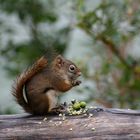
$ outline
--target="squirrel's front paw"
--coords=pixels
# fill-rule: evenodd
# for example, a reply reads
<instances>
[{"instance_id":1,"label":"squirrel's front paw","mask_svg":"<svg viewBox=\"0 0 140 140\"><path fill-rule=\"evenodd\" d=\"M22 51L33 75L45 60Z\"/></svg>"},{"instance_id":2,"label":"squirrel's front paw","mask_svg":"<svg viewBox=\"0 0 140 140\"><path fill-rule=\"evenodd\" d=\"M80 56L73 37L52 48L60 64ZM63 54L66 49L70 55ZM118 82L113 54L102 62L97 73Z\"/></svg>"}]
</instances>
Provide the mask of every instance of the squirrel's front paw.
<instances>
[{"instance_id":1,"label":"squirrel's front paw","mask_svg":"<svg viewBox=\"0 0 140 140\"><path fill-rule=\"evenodd\" d=\"M50 111L51 114L56 114L63 113L67 112L67 104L65 103L63 104L61 104L57 106Z\"/></svg>"},{"instance_id":2,"label":"squirrel's front paw","mask_svg":"<svg viewBox=\"0 0 140 140\"><path fill-rule=\"evenodd\" d=\"M81 81L77 80L78 81L74 81L73 84L72 82L73 86L77 86L81 84Z\"/></svg>"}]
</instances>

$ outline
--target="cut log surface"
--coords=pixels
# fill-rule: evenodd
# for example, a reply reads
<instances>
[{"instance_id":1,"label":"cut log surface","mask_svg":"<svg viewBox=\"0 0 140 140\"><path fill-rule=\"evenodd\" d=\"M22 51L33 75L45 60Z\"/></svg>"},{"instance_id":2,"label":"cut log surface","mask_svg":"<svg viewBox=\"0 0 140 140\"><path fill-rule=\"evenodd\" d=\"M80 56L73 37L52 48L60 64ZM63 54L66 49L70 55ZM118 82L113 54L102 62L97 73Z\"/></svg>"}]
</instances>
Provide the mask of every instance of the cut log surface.
<instances>
[{"instance_id":1,"label":"cut log surface","mask_svg":"<svg viewBox=\"0 0 140 140\"><path fill-rule=\"evenodd\" d=\"M0 115L0 140L33 140L54 139L73 139L80 140L82 139L87 140L91 139L104 140L112 140L116 139L121 140L129 140L140 139L140 113L136 111L135 111L131 114L118 114L110 112L106 110L97 112L91 111L91 113L87 115L69 116L60 116L56 115L52 116L32 116L27 114L15 115ZM122 112L126 110L122 110L118 109Z\"/></svg>"}]
</instances>

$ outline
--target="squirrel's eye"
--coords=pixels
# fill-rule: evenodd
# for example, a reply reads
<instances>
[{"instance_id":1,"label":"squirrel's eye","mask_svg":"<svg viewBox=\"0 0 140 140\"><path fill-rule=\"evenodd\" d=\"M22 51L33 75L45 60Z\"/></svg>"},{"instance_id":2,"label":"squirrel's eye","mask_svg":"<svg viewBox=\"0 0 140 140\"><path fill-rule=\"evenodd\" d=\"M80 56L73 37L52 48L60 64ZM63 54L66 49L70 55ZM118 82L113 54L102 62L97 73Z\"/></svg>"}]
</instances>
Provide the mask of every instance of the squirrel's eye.
<instances>
[{"instance_id":1,"label":"squirrel's eye","mask_svg":"<svg viewBox=\"0 0 140 140\"><path fill-rule=\"evenodd\" d=\"M69 67L69 71L71 71L71 72L75 71L75 66L74 65L70 65Z\"/></svg>"}]
</instances>

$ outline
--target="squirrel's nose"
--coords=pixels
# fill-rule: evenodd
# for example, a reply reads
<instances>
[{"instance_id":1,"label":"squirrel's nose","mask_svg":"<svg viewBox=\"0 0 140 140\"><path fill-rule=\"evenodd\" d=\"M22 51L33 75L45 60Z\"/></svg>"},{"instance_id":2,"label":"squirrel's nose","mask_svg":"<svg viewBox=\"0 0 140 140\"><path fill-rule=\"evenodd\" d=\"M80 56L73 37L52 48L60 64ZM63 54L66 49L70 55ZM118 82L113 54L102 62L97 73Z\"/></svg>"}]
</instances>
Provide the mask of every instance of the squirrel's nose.
<instances>
[{"instance_id":1,"label":"squirrel's nose","mask_svg":"<svg viewBox=\"0 0 140 140\"><path fill-rule=\"evenodd\" d=\"M80 72L78 72L77 75L80 76L83 74Z\"/></svg>"}]
</instances>

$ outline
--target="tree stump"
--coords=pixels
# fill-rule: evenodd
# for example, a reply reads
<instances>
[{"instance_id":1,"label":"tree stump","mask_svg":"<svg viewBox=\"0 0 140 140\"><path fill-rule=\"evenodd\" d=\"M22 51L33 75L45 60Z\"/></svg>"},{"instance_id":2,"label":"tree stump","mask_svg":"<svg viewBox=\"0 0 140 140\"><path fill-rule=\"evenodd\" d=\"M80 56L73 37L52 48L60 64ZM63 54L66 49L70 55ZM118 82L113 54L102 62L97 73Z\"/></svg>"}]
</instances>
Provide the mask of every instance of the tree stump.
<instances>
[{"instance_id":1,"label":"tree stump","mask_svg":"<svg viewBox=\"0 0 140 140\"><path fill-rule=\"evenodd\" d=\"M74 139L79 140L83 139L87 140L91 139L104 140L110 140L114 139L123 140L129 140L140 139L140 113L139 111L127 110L123 110L119 109L120 113L116 114L114 109L107 109L97 112L93 110L90 110L90 113L86 115L70 116L60 116L56 115L52 116L48 115L49 116L32 116L27 114L15 115L0 115L0 140L33 140L54 139ZM124 112L129 112L132 114L120 114Z\"/></svg>"}]
</instances>

